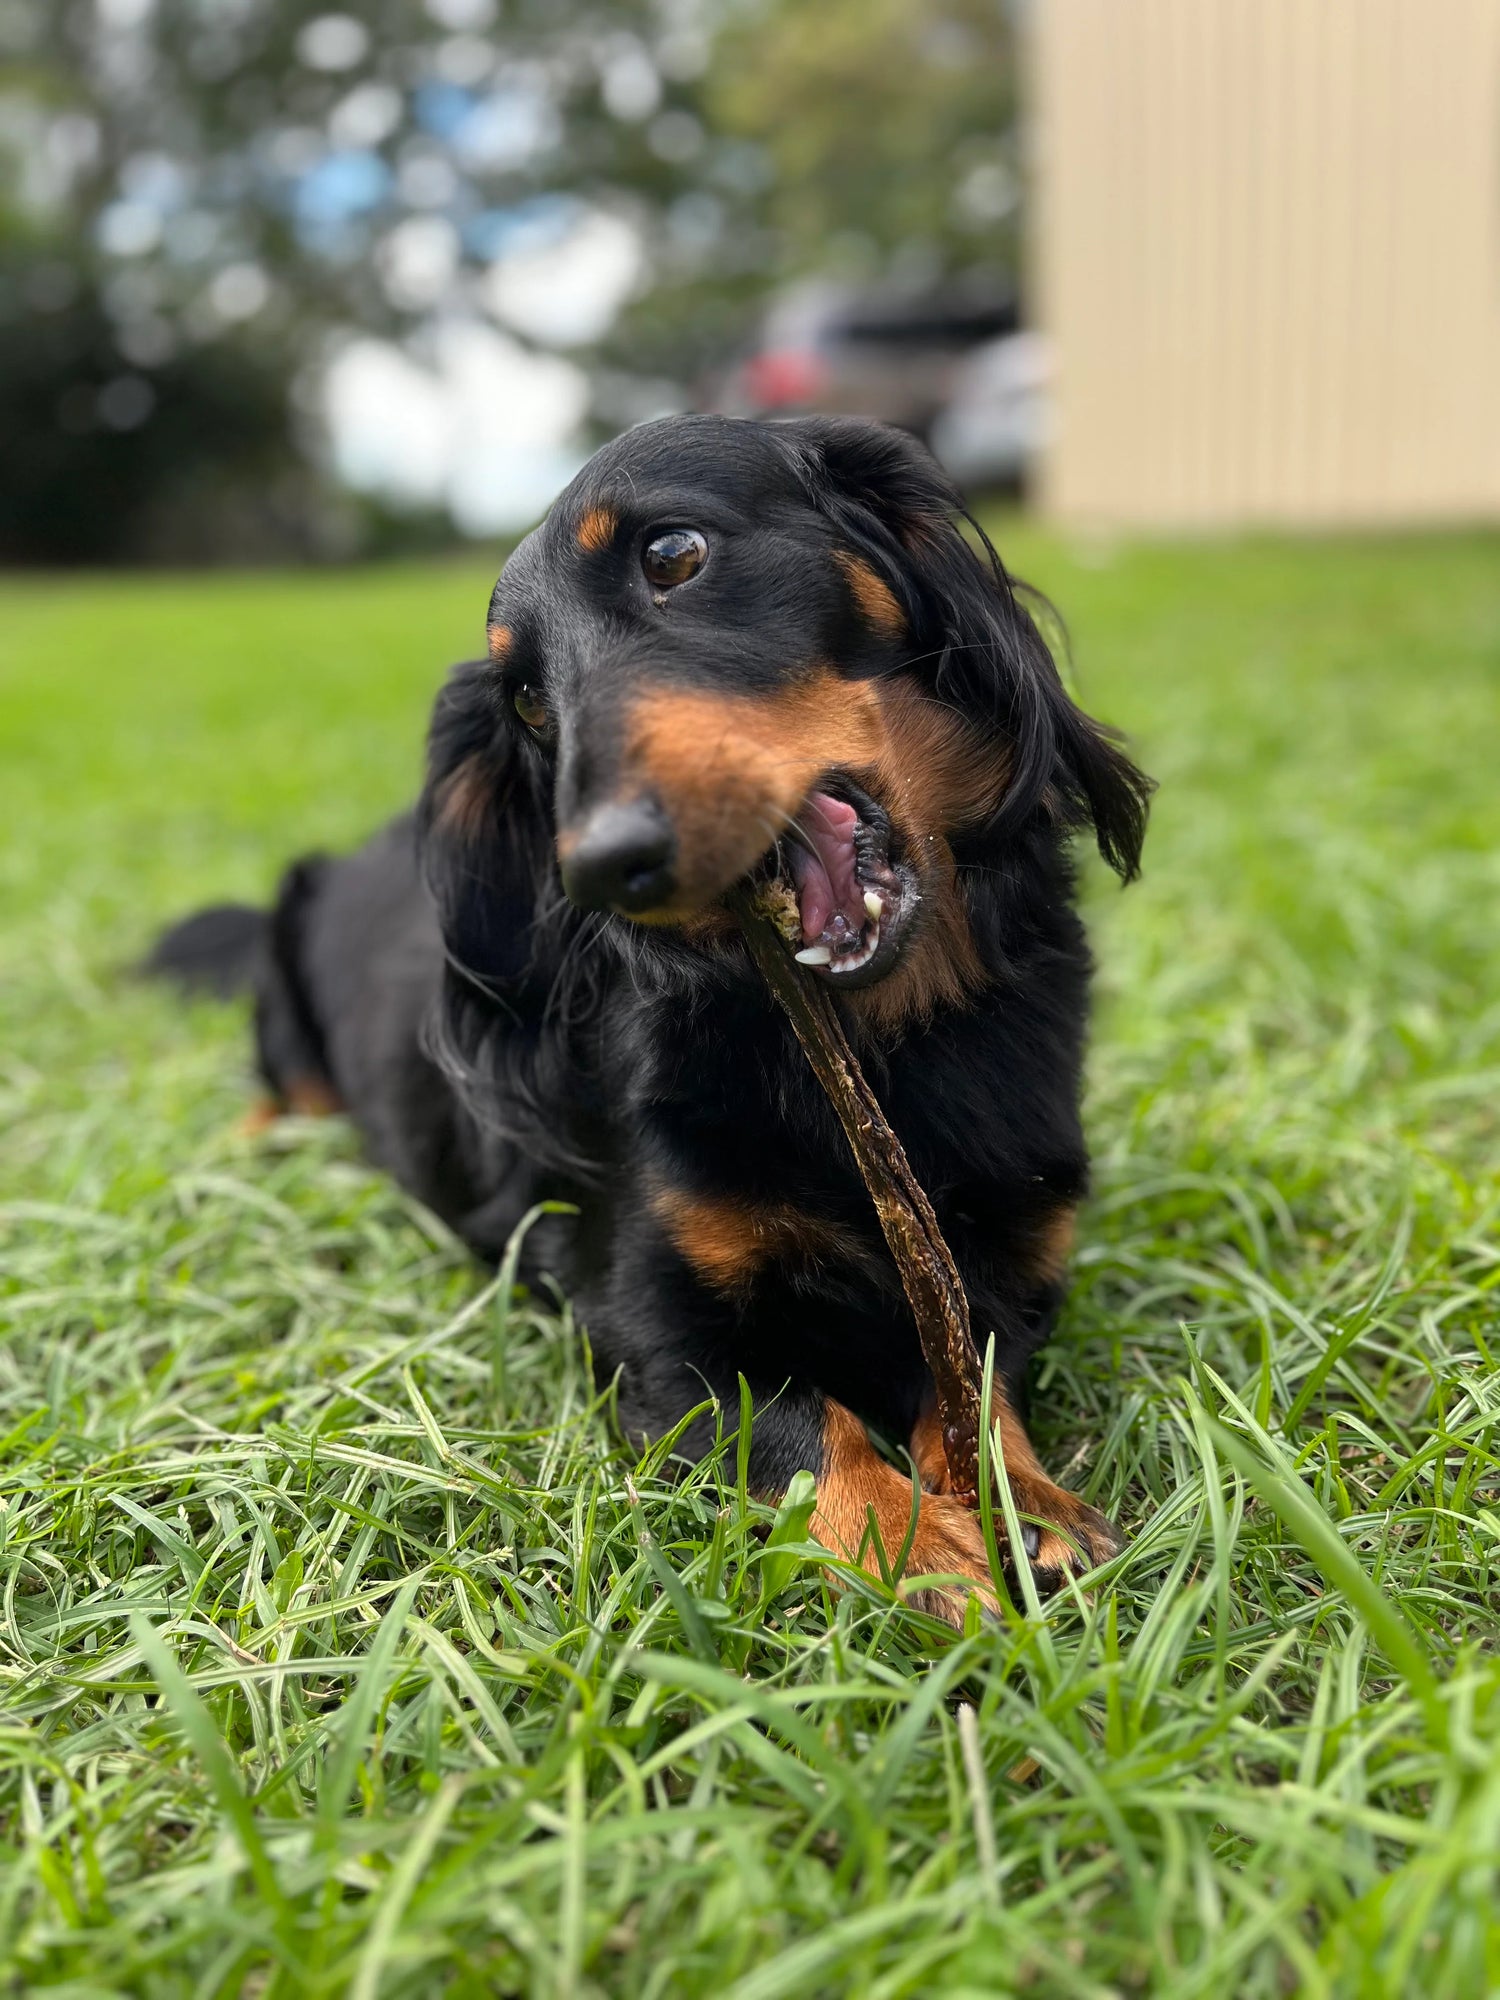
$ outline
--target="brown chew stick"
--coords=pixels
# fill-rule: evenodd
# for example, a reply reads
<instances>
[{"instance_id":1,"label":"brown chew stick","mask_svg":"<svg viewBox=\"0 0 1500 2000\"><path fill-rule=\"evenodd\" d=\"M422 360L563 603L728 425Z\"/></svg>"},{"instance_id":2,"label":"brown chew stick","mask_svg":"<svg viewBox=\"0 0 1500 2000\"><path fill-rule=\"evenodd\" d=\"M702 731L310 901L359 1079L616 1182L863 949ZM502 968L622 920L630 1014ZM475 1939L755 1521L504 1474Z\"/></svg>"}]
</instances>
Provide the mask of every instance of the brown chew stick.
<instances>
[{"instance_id":1,"label":"brown chew stick","mask_svg":"<svg viewBox=\"0 0 1500 2000\"><path fill-rule=\"evenodd\" d=\"M972 1506L977 1504L982 1373L962 1281L930 1204L855 1057L827 992L799 972L773 919L743 892L732 900L748 946L775 999L785 1011L809 1061L841 1121L901 1277L937 1393L938 1415L953 1491Z\"/></svg>"}]
</instances>

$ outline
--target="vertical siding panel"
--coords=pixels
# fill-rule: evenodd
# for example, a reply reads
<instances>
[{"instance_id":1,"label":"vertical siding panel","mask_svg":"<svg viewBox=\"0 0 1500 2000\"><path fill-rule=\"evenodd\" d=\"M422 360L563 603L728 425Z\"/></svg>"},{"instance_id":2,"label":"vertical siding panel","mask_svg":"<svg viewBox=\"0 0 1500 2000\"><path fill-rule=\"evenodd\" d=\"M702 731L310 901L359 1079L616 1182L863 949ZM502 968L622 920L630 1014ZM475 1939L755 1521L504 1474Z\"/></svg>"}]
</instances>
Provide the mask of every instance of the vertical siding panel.
<instances>
[{"instance_id":1,"label":"vertical siding panel","mask_svg":"<svg viewBox=\"0 0 1500 2000\"><path fill-rule=\"evenodd\" d=\"M1152 134L1141 116L1142 64L1150 58L1131 13L1106 0L1092 0L1094 31L1101 53L1101 112L1096 170L1108 180L1109 252L1094 310L1104 318L1118 313L1121 341L1099 343L1113 350L1108 368L1101 372L1098 394L1109 419L1101 438L1103 484L1113 511L1129 505L1134 481L1152 477L1148 454L1141 453L1128 398L1130 383L1148 376L1153 366L1151 321L1136 303L1150 255Z\"/></svg>"},{"instance_id":2,"label":"vertical siding panel","mask_svg":"<svg viewBox=\"0 0 1500 2000\"><path fill-rule=\"evenodd\" d=\"M1370 281L1360 341L1360 407L1368 451L1368 481L1374 513L1389 514L1400 506L1400 446L1394 425L1384 419L1390 385L1396 383L1396 328L1400 311L1398 273L1402 267L1402 183L1406 142L1402 128L1402 79L1397 65L1402 53L1402 0L1381 0L1379 31L1370 52L1374 74L1370 96L1380 119L1380 135L1370 170L1370 202L1366 219L1366 252Z\"/></svg>"},{"instance_id":3,"label":"vertical siding panel","mask_svg":"<svg viewBox=\"0 0 1500 2000\"><path fill-rule=\"evenodd\" d=\"M1262 240L1262 203L1278 164L1270 138L1269 103L1264 84L1264 37L1260 26L1261 0L1228 0L1222 15L1221 44L1224 217L1218 230L1223 278L1219 301L1222 323L1218 346L1220 359L1211 418L1221 428L1222 442L1216 500L1218 509L1255 513L1254 453L1256 302Z\"/></svg>"},{"instance_id":4,"label":"vertical siding panel","mask_svg":"<svg viewBox=\"0 0 1500 2000\"><path fill-rule=\"evenodd\" d=\"M1228 0L1218 24L1217 65L1221 81L1216 107L1221 121L1223 213L1215 232L1220 274L1216 300L1219 322L1210 421L1219 438L1216 466L1210 457L1206 465L1210 493L1218 507L1242 505L1248 500L1250 391L1248 338L1257 190L1263 176L1257 172L1258 134L1255 129L1259 100L1250 74L1256 63L1255 37L1244 0Z\"/></svg>"},{"instance_id":5,"label":"vertical siding panel","mask_svg":"<svg viewBox=\"0 0 1500 2000\"><path fill-rule=\"evenodd\" d=\"M1180 277L1193 304L1181 358L1193 393L1190 430L1185 440L1185 511L1199 517L1215 512L1216 490L1222 478L1223 425L1216 404L1216 380L1224 355L1223 292L1227 254L1232 247L1233 228L1224 198L1222 137L1224 129L1223 9L1197 9L1190 0L1173 0L1180 31L1188 36L1192 50L1191 85L1187 108L1191 123L1191 141L1185 179L1191 194L1191 228L1168 252L1187 264ZM1204 160L1213 160L1213 172L1201 171Z\"/></svg>"},{"instance_id":6,"label":"vertical siding panel","mask_svg":"<svg viewBox=\"0 0 1500 2000\"><path fill-rule=\"evenodd\" d=\"M1274 516L1291 492L1306 497L1315 486L1318 434L1316 424L1317 394L1311 355L1319 316L1320 259L1316 231L1306 223L1310 210L1320 198L1321 131L1318 101L1316 28L1302 17L1303 0L1288 0L1279 17L1282 34L1280 62L1288 109L1287 148L1280 170L1277 234L1262 279L1281 295L1281 343L1275 358L1278 396L1267 450L1271 469L1266 512Z\"/></svg>"},{"instance_id":7,"label":"vertical siding panel","mask_svg":"<svg viewBox=\"0 0 1500 2000\"><path fill-rule=\"evenodd\" d=\"M1174 0L1145 0L1142 24L1146 31L1137 52L1141 65L1140 114L1146 130L1150 167L1140 192L1143 249L1140 278L1146 300L1154 304L1156 316L1155 368L1141 380L1150 403L1157 443L1152 489L1157 507L1170 514L1186 505L1188 438L1192 422L1193 390L1190 368L1194 302L1185 282L1185 269L1172 255L1192 227L1192 190L1178 170L1193 135L1182 107L1188 101L1190 52L1180 32ZM1166 373L1182 384L1179 394L1166 409L1150 386Z\"/></svg>"},{"instance_id":8,"label":"vertical siding panel","mask_svg":"<svg viewBox=\"0 0 1500 2000\"><path fill-rule=\"evenodd\" d=\"M1039 487L1045 506L1064 517L1149 522L1236 520L1343 521L1500 512L1500 0L1035 0L1036 297L1057 356L1057 435Z\"/></svg>"},{"instance_id":9,"label":"vertical siding panel","mask_svg":"<svg viewBox=\"0 0 1500 2000\"><path fill-rule=\"evenodd\" d=\"M1286 352L1292 272L1288 269L1272 284L1266 274L1277 269L1295 196L1296 154L1287 10L1296 0L1265 0L1256 17L1259 31L1253 37L1259 56L1257 87L1261 102L1263 158L1251 160L1258 184L1257 233L1248 258L1251 305L1247 327L1252 383L1247 400L1252 436L1246 513L1251 519L1274 513L1278 467L1276 449L1281 432L1291 424L1284 405L1292 386L1281 379L1276 358Z\"/></svg>"},{"instance_id":10,"label":"vertical siding panel","mask_svg":"<svg viewBox=\"0 0 1500 2000\"><path fill-rule=\"evenodd\" d=\"M1465 380L1469 385L1470 411L1457 410L1473 457L1471 475L1475 491L1488 493L1492 505L1500 501L1500 256L1470 256L1459 265L1453 309L1467 330ZM1467 11L1474 16L1473 38L1483 52L1465 71L1463 82L1468 113L1453 126L1452 136L1457 155L1452 174L1471 189L1473 210L1469 226L1475 244L1500 245L1500 7L1485 0L1472 0Z\"/></svg>"},{"instance_id":11,"label":"vertical siding panel","mask_svg":"<svg viewBox=\"0 0 1500 2000\"><path fill-rule=\"evenodd\" d=\"M1342 348L1349 277L1352 172L1350 116L1352 84L1347 44L1349 0L1314 0L1308 18L1318 32L1312 78L1319 129L1316 182L1297 226L1316 229L1314 246L1318 283L1314 322L1308 332L1314 443L1313 482L1306 499L1314 519L1333 513L1338 470L1342 453L1344 418L1339 362Z\"/></svg>"},{"instance_id":12,"label":"vertical siding panel","mask_svg":"<svg viewBox=\"0 0 1500 2000\"><path fill-rule=\"evenodd\" d=\"M1118 316L1122 338L1116 347L1117 365L1111 376L1112 423L1102 477L1116 507L1128 506L1132 490L1159 495L1170 476L1171 438L1142 435L1128 402L1132 382L1154 379L1161 364L1160 342L1171 321L1162 314L1162 275L1157 264L1161 218L1156 192L1160 171L1160 136L1146 114L1144 97L1154 41L1153 15L1161 0L1143 0L1145 17L1099 0L1098 15L1107 33L1109 54L1108 86L1114 109L1110 147L1099 168L1110 180L1113 255L1109 292L1098 300L1099 312Z\"/></svg>"}]
</instances>

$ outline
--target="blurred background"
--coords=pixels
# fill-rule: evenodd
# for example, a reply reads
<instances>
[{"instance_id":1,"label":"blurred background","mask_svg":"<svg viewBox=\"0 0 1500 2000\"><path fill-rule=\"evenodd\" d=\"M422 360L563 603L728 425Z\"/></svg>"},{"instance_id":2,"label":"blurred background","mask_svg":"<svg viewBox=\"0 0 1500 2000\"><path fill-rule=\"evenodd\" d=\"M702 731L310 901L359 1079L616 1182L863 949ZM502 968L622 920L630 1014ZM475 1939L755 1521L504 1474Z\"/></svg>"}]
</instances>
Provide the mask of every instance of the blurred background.
<instances>
[{"instance_id":1,"label":"blurred background","mask_svg":"<svg viewBox=\"0 0 1500 2000\"><path fill-rule=\"evenodd\" d=\"M535 519L595 443L668 409L867 412L918 431L972 494L1016 493L1063 521L1125 525L1481 518L1500 514L1500 0L591 0L45 0L0 0L0 560L11 564L335 561L509 535Z\"/></svg>"},{"instance_id":2,"label":"blurred background","mask_svg":"<svg viewBox=\"0 0 1500 2000\"><path fill-rule=\"evenodd\" d=\"M618 429L668 409L866 408L931 433L990 378L1018 409L979 470L1013 482L1033 409L1028 345L1018 341L1021 185L1015 18L986 0L354 0L334 11L311 0L0 0L0 423L5 439L0 551L11 562L337 558L511 532L535 518L594 445Z\"/></svg>"}]
</instances>

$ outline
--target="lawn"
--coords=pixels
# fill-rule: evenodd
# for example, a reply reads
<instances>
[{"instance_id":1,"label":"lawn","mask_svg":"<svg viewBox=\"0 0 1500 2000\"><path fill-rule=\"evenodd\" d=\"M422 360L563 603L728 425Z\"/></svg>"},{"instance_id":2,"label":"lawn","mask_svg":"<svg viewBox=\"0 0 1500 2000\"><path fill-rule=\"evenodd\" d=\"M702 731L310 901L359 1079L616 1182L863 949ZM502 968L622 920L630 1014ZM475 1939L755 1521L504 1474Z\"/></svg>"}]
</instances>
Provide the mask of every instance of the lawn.
<instances>
[{"instance_id":1,"label":"lawn","mask_svg":"<svg viewBox=\"0 0 1500 2000\"><path fill-rule=\"evenodd\" d=\"M1500 1990L1500 1659L1496 1658L1500 1292L1500 540L1468 537L1075 549L1012 526L1005 544L1066 611L1085 700L1129 731L1161 784L1142 884L1121 895L1094 866L1087 891L1102 973L1089 1102L1097 1169L1068 1312L1037 1376L1037 1435L1050 1467L1128 1525L1132 1545L1099 1582L957 1639L902 1608L878 1582L834 1589L797 1531L742 1497L734 1451L677 1487L613 1446L565 1310L486 1281L435 1224L369 1171L336 1123L237 1133L249 1087L242 1013L175 1002L122 976L156 923L206 897L265 894L284 856L352 838L412 792L424 709L445 662L476 646L490 574L483 560L358 575L6 582L0 662L4 835L0 898L0 1988L85 1996L706 1995L1465 1995Z\"/></svg>"}]
</instances>

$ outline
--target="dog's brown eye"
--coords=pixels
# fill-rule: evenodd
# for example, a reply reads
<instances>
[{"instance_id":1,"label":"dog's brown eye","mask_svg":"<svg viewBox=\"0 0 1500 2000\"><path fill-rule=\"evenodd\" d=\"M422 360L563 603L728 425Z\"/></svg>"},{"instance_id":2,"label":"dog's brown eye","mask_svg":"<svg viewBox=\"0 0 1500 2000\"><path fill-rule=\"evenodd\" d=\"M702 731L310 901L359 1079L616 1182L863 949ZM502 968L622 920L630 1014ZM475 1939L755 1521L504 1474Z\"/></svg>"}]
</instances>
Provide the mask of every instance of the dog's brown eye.
<instances>
[{"instance_id":1,"label":"dog's brown eye","mask_svg":"<svg viewBox=\"0 0 1500 2000\"><path fill-rule=\"evenodd\" d=\"M514 709L521 721L531 730L541 732L548 726L549 718L546 706L536 691L528 684L520 684L515 689L512 696Z\"/></svg>"},{"instance_id":2,"label":"dog's brown eye","mask_svg":"<svg viewBox=\"0 0 1500 2000\"><path fill-rule=\"evenodd\" d=\"M656 536L647 544L643 557L643 568L648 581L654 586L665 589L685 582L699 570L706 559L708 550L705 538L693 529L672 529Z\"/></svg>"}]
</instances>

